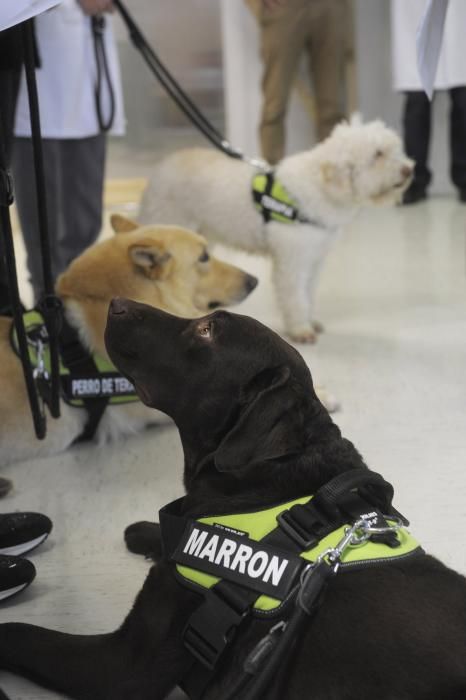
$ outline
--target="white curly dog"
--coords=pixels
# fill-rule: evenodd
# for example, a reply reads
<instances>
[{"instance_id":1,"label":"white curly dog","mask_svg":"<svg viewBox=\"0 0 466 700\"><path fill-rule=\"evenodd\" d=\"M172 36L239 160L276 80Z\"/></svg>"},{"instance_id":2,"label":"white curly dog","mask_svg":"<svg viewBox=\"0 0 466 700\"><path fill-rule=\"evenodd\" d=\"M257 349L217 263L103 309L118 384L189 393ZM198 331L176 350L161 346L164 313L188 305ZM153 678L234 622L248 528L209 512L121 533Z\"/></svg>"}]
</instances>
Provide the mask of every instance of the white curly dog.
<instances>
[{"instance_id":1,"label":"white curly dog","mask_svg":"<svg viewBox=\"0 0 466 700\"><path fill-rule=\"evenodd\" d=\"M152 222L177 224L194 229L209 239L256 253L270 254L273 258L274 278L279 304L283 313L286 331L296 342L314 342L321 328L314 315L314 296L319 273L327 252L342 228L350 222L362 206L397 203L412 178L414 163L404 154L399 136L379 120L366 123L354 119L349 123L340 123L327 139L312 149L283 159L276 167L273 174L279 189L288 199L283 203L273 198L273 191L262 193L270 212L263 214L253 200L252 181L258 170L252 164L231 158L210 149L186 149L170 155L157 166L143 199L139 218L142 224ZM269 215L274 210L279 216Z\"/></svg>"}]
</instances>

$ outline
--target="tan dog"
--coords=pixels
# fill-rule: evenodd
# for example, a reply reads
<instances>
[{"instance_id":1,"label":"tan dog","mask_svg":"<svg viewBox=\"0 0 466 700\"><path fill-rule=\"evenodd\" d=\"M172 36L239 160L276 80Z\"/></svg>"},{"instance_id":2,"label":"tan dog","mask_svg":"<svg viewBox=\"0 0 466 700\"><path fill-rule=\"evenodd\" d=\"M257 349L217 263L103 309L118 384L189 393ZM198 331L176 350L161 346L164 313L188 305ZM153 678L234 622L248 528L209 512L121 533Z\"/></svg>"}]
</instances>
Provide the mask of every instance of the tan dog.
<instances>
[{"instance_id":1,"label":"tan dog","mask_svg":"<svg viewBox=\"0 0 466 700\"><path fill-rule=\"evenodd\" d=\"M74 261L57 282L57 291L63 302L67 319L79 332L83 344L90 350L107 358L103 339L109 303L114 296L129 297L184 317L200 316L210 309L240 302L256 287L257 279L235 267L209 256L205 239L189 230L174 226L141 226L119 215L113 215L112 226L117 235L90 248ZM0 317L0 466L19 460L49 455L65 450L82 433L88 415L83 408L74 408L62 402L60 420L48 420L48 432L45 441L38 441L34 435L20 363L11 346L10 339L11 320ZM167 416L138 403L107 406L95 438L100 442L138 431L151 424L169 421Z\"/></svg>"}]
</instances>

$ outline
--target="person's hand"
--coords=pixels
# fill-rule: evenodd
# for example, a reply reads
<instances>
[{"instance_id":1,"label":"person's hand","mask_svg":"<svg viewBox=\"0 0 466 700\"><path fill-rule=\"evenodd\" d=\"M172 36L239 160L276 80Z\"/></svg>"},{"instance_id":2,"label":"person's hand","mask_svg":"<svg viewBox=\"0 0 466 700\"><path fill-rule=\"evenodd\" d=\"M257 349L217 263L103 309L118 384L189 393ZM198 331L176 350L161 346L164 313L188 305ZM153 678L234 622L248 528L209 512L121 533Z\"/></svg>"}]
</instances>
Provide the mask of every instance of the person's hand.
<instances>
[{"instance_id":1,"label":"person's hand","mask_svg":"<svg viewBox=\"0 0 466 700\"><path fill-rule=\"evenodd\" d=\"M95 15L100 14L106 12L113 12L113 0L77 0L83 11L86 15Z\"/></svg>"}]
</instances>

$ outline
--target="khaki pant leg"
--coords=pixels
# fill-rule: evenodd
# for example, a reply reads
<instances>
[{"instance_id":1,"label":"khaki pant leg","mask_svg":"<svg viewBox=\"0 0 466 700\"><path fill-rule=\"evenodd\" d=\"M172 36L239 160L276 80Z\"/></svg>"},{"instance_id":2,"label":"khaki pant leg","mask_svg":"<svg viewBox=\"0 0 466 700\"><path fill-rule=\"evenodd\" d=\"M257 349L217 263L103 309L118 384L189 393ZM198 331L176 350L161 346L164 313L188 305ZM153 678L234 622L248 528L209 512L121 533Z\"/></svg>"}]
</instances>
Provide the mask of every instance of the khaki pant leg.
<instances>
[{"instance_id":1,"label":"khaki pant leg","mask_svg":"<svg viewBox=\"0 0 466 700\"><path fill-rule=\"evenodd\" d=\"M260 126L260 137L262 156L273 165L283 157L285 145L285 118L290 94L296 73L300 56L305 47L305 28L302 20L306 17L305 1L291 0L288 5L271 11L262 10L260 19L261 37L261 51L264 69L262 82L263 102Z\"/></svg>"},{"instance_id":2,"label":"khaki pant leg","mask_svg":"<svg viewBox=\"0 0 466 700\"><path fill-rule=\"evenodd\" d=\"M346 32L347 8L345 0L314 0L308 4L310 32L310 39L308 45L310 56L310 69L313 81L316 101L317 121L317 133L319 141L326 138L330 133L335 125L344 118L344 60L346 48Z\"/></svg>"}]
</instances>

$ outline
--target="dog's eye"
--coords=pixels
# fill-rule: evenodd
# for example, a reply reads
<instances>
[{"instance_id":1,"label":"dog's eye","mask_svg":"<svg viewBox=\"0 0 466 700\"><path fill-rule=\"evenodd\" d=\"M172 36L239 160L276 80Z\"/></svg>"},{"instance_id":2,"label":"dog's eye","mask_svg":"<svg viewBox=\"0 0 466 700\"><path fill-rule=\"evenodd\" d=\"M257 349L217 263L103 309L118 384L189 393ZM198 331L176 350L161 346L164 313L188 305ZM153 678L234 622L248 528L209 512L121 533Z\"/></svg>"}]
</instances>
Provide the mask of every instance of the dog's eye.
<instances>
[{"instance_id":1,"label":"dog's eye","mask_svg":"<svg viewBox=\"0 0 466 700\"><path fill-rule=\"evenodd\" d=\"M212 338L212 324L209 320L208 322L204 322L198 325L197 330L198 334L202 337L208 339Z\"/></svg>"},{"instance_id":2,"label":"dog's eye","mask_svg":"<svg viewBox=\"0 0 466 700\"><path fill-rule=\"evenodd\" d=\"M198 260L200 263L208 262L210 258L209 254L206 249L201 255Z\"/></svg>"}]
</instances>

